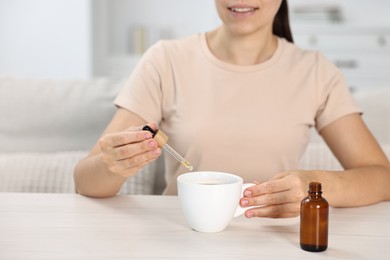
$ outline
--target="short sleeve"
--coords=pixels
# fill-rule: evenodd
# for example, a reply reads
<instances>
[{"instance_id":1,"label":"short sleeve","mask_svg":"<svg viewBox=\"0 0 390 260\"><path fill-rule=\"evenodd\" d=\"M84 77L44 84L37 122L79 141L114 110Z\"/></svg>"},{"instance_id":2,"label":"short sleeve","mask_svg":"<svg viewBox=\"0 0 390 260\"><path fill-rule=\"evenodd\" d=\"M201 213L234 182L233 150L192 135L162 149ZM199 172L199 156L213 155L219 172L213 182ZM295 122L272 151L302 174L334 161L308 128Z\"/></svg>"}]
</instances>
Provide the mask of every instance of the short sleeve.
<instances>
[{"instance_id":1,"label":"short sleeve","mask_svg":"<svg viewBox=\"0 0 390 260\"><path fill-rule=\"evenodd\" d=\"M318 53L316 66L317 102L317 108L316 119L315 117L317 131L319 131L334 121L346 115L354 113L361 113L361 109L357 105L350 92L347 82L339 69L322 55Z\"/></svg>"},{"instance_id":2,"label":"short sleeve","mask_svg":"<svg viewBox=\"0 0 390 260\"><path fill-rule=\"evenodd\" d=\"M148 122L160 123L162 114L162 108L161 76L163 73L159 64L159 60L161 60L163 53L160 42L151 47L143 56L130 76L114 101L115 105L129 110L137 114Z\"/></svg>"}]
</instances>

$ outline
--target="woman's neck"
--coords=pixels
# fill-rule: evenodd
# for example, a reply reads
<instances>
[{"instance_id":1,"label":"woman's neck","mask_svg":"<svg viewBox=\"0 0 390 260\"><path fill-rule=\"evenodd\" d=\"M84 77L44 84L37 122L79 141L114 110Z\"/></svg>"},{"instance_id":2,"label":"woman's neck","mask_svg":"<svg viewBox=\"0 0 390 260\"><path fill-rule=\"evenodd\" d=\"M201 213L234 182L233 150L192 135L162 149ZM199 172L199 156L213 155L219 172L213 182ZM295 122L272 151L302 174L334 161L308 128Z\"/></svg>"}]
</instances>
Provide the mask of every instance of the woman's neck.
<instances>
[{"instance_id":1,"label":"woman's neck","mask_svg":"<svg viewBox=\"0 0 390 260\"><path fill-rule=\"evenodd\" d=\"M227 63L238 65L247 66L259 64L271 58L277 47L277 38L271 33L258 32L256 33L245 35L234 35L224 30L224 27L220 27L212 31L207 33L206 36L210 51L219 59Z\"/></svg>"}]
</instances>

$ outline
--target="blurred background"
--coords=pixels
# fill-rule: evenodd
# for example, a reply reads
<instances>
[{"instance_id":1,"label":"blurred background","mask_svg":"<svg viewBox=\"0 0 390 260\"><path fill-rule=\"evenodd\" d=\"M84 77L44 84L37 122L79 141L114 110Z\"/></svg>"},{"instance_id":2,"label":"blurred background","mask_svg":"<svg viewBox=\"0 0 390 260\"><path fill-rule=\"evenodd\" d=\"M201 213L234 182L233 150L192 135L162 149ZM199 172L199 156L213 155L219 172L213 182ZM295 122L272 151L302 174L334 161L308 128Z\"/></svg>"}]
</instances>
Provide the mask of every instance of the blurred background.
<instances>
[{"instance_id":1,"label":"blurred background","mask_svg":"<svg viewBox=\"0 0 390 260\"><path fill-rule=\"evenodd\" d=\"M73 169L77 161L86 155L115 113L115 107L112 102L146 49L160 39L177 38L213 29L220 24L214 5L214 0L0 0L0 191L27 192L74 192ZM365 121L390 159L390 0L289 0L291 24L295 43L302 48L321 51L342 70L358 104L362 109ZM129 194L160 194L165 186L162 161L158 161L127 181L120 193ZM341 169L340 165L313 128L313 136L302 160L302 169Z\"/></svg>"},{"instance_id":2,"label":"blurred background","mask_svg":"<svg viewBox=\"0 0 390 260\"><path fill-rule=\"evenodd\" d=\"M140 1L130 0L0 0L0 75L7 75L38 78L63 79L89 79L99 77L121 78L129 75L142 54L148 47L160 39L175 38L212 29L220 23L216 13L213 0L144 0ZM390 86L390 14L390 0L289 0L291 22L295 43L304 48L320 50L341 69L352 87L375 87Z\"/></svg>"}]
</instances>

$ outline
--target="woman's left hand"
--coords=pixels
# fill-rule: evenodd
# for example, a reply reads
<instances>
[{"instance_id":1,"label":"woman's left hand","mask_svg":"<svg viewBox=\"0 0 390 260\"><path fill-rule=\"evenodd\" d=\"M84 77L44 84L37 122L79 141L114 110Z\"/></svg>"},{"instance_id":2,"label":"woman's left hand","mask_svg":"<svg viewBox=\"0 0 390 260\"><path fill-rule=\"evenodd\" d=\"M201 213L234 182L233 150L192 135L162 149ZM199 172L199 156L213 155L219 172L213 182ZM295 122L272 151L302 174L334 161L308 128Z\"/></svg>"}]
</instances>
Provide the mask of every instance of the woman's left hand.
<instances>
[{"instance_id":1,"label":"woman's left hand","mask_svg":"<svg viewBox=\"0 0 390 260\"><path fill-rule=\"evenodd\" d=\"M244 190L244 195L240 201L240 205L244 207L252 207L245 212L245 216L249 218L254 217L285 218L300 216L300 204L302 200L307 194L308 186L314 173L307 171L293 171L289 172L285 172L278 174L271 180L263 183L259 183Z\"/></svg>"}]
</instances>

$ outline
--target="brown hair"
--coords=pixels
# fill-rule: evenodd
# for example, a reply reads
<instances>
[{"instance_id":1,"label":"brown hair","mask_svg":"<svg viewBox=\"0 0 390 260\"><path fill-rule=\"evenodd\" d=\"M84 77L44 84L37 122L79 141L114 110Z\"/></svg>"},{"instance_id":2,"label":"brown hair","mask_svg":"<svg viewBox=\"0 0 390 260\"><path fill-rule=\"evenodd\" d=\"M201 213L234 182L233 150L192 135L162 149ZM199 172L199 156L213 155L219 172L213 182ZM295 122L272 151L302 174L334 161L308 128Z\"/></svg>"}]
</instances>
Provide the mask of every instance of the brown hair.
<instances>
[{"instance_id":1,"label":"brown hair","mask_svg":"<svg viewBox=\"0 0 390 260\"><path fill-rule=\"evenodd\" d=\"M288 42L293 42L293 39L290 27L289 21L287 0L282 0L281 6L280 7L274 19L273 26L273 33L277 36L285 38Z\"/></svg>"}]
</instances>

